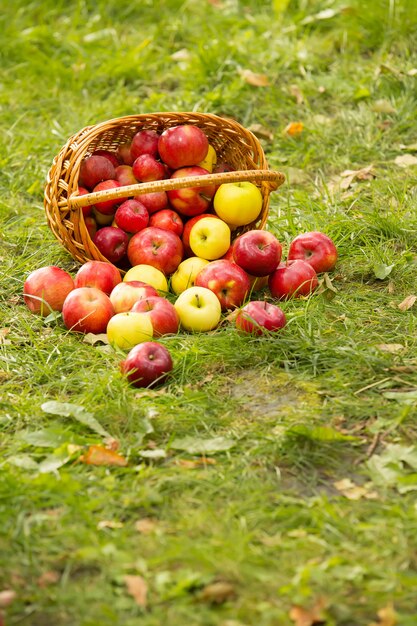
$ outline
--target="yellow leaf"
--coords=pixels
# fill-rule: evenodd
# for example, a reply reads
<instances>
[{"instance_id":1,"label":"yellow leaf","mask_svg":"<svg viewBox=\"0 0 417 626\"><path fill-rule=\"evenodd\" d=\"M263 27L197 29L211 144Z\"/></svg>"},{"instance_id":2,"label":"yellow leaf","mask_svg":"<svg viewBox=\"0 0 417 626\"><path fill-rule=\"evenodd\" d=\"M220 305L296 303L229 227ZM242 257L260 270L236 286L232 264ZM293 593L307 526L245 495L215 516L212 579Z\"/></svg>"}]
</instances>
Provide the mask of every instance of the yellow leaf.
<instances>
[{"instance_id":1,"label":"yellow leaf","mask_svg":"<svg viewBox=\"0 0 417 626\"><path fill-rule=\"evenodd\" d=\"M398 308L402 311L406 311L410 309L415 303L417 299L417 295L408 295L399 305L398 303Z\"/></svg>"},{"instance_id":2,"label":"yellow leaf","mask_svg":"<svg viewBox=\"0 0 417 626\"><path fill-rule=\"evenodd\" d=\"M147 605L147 593L148 589L147 584L143 577L138 575L126 575L124 578L128 593L132 596L138 606L145 608Z\"/></svg>"},{"instance_id":3,"label":"yellow leaf","mask_svg":"<svg viewBox=\"0 0 417 626\"><path fill-rule=\"evenodd\" d=\"M286 134L293 137L301 135L303 131L304 127L303 123L298 121L299 122L291 122L285 127L284 132Z\"/></svg>"},{"instance_id":4,"label":"yellow leaf","mask_svg":"<svg viewBox=\"0 0 417 626\"><path fill-rule=\"evenodd\" d=\"M333 483L337 490L349 500L358 500L363 498L368 499L374 499L378 497L376 492L369 491L368 486L359 486L352 482L350 478L346 478L340 480Z\"/></svg>"},{"instance_id":5,"label":"yellow leaf","mask_svg":"<svg viewBox=\"0 0 417 626\"><path fill-rule=\"evenodd\" d=\"M98 466L118 466L123 467L127 465L127 460L119 454L100 445L91 445L88 449L86 454L80 457L80 461L86 464Z\"/></svg>"},{"instance_id":6,"label":"yellow leaf","mask_svg":"<svg viewBox=\"0 0 417 626\"><path fill-rule=\"evenodd\" d=\"M405 348L405 346L401 344L397 343L390 343L386 344L379 344L377 345L378 349L384 352L392 353L394 354L403 351Z\"/></svg>"},{"instance_id":7,"label":"yellow leaf","mask_svg":"<svg viewBox=\"0 0 417 626\"><path fill-rule=\"evenodd\" d=\"M241 77L249 84L253 86L260 87L264 87L269 85L269 80L267 76L263 74L256 73L248 69L244 69L240 71Z\"/></svg>"}]
</instances>

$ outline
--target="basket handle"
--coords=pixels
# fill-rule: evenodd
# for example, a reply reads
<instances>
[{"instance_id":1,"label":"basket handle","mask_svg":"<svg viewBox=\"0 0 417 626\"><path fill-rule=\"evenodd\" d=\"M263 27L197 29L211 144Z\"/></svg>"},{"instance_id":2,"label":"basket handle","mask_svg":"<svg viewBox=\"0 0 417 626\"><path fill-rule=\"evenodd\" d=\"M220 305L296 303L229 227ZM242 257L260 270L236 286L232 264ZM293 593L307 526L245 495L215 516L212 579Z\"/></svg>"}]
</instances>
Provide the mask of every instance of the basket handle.
<instances>
[{"instance_id":1,"label":"basket handle","mask_svg":"<svg viewBox=\"0 0 417 626\"><path fill-rule=\"evenodd\" d=\"M104 190L83 195L73 194L68 198L68 205L71 211L75 211L85 206L89 206L102 201L122 198L160 191L166 191L190 187L203 187L212 184L219 185L225 183L247 181L257 183L264 182L268 182L269 190L273 191L283 184L285 177L281 172L270 170L257 170L248 170L224 172L190 177L173 178L130 185L123 186L112 189Z\"/></svg>"}]
</instances>

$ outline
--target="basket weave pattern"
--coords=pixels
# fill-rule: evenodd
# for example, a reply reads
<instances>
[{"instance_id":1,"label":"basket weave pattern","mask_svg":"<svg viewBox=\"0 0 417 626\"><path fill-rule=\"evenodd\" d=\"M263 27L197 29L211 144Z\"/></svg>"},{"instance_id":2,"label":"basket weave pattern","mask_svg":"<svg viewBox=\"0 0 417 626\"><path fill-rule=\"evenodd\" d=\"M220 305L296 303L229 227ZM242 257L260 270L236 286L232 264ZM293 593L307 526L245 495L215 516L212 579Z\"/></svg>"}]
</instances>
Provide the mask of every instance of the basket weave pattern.
<instances>
[{"instance_id":1,"label":"basket weave pattern","mask_svg":"<svg viewBox=\"0 0 417 626\"><path fill-rule=\"evenodd\" d=\"M238 230L233 234L254 228L263 228L267 222L270 193L283 183L284 177L282 173L269 170L263 150L257 138L234 120L204 113L161 113L131 115L84 128L70 138L54 159L48 174L44 195L44 205L48 224L56 238L64 246L74 259L82 263L90 259L107 261L91 240L84 221L82 206L93 204L99 200L119 198L157 191L190 186L190 178L170 179L135 185L78 196L78 180L82 160L98 149L115 151L120 144L130 141L139 130L149 129L161 133L167 128L183 124L192 124L201 128L216 152L218 160L227 162L235 171L204 176L199 180L192 178L192 186L202 186L212 182L219 184L226 182L248 180L258 185L264 201L257 221Z\"/></svg>"}]
</instances>

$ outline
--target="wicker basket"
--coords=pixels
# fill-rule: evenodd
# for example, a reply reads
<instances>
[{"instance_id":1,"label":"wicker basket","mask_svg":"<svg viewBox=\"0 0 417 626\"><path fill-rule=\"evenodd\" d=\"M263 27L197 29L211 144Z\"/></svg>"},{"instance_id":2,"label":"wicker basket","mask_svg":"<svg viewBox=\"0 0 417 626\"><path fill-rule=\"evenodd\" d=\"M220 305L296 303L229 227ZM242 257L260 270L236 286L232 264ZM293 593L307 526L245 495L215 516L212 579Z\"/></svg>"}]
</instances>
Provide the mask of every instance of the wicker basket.
<instances>
[{"instance_id":1,"label":"wicker basket","mask_svg":"<svg viewBox=\"0 0 417 626\"><path fill-rule=\"evenodd\" d=\"M233 120L206 113L168 112L125 116L84 128L70 138L54 159L47 178L44 196L44 205L48 224L55 236L76 261L83 263L90 259L107 261L91 240L84 221L82 207L101 201L157 191L190 187L190 178L169 179L117 188L78 196L78 179L82 160L98 149L115 150L119 144L130 141L135 133L144 129L152 129L159 133L167 128L181 124L192 124L201 128L216 151L219 160L225 160L235 171L193 177L191 186L200 186L247 180L259 186L263 197L262 209L257 221L242 228L237 232L264 227L268 216L270 192L276 190L284 181L284 174L269 170L263 150L257 138L249 131Z\"/></svg>"}]
</instances>

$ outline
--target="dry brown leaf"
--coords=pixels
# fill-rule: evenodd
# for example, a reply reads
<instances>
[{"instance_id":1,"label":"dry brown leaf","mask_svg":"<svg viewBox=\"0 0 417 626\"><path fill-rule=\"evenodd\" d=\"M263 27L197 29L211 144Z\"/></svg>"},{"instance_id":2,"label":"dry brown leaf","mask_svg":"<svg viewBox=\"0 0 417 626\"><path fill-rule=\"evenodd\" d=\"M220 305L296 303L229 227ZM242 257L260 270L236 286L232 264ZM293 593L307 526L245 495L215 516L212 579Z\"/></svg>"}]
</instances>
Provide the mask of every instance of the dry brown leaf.
<instances>
[{"instance_id":1,"label":"dry brown leaf","mask_svg":"<svg viewBox=\"0 0 417 626\"><path fill-rule=\"evenodd\" d=\"M38 586L42 588L58 583L60 579L60 574L58 571L54 570L50 570L43 573L37 580L37 582Z\"/></svg>"},{"instance_id":2,"label":"dry brown leaf","mask_svg":"<svg viewBox=\"0 0 417 626\"><path fill-rule=\"evenodd\" d=\"M239 72L241 77L249 84L253 86L260 87L264 87L269 85L269 78L264 74L256 73L248 69L244 69Z\"/></svg>"},{"instance_id":3,"label":"dry brown leaf","mask_svg":"<svg viewBox=\"0 0 417 626\"><path fill-rule=\"evenodd\" d=\"M117 451L118 450L120 446L120 442L116 439L112 437L107 437L104 441L106 449L113 451Z\"/></svg>"},{"instance_id":4,"label":"dry brown leaf","mask_svg":"<svg viewBox=\"0 0 417 626\"><path fill-rule=\"evenodd\" d=\"M0 328L0 346L1 344L6 345L10 345L11 343L11 341L10 340L6 340L6 336L10 333L10 328Z\"/></svg>"},{"instance_id":5,"label":"dry brown leaf","mask_svg":"<svg viewBox=\"0 0 417 626\"><path fill-rule=\"evenodd\" d=\"M150 518L144 518L136 521L134 526L136 531L143 534L150 534L156 530L157 526L157 522L154 520Z\"/></svg>"},{"instance_id":6,"label":"dry brown leaf","mask_svg":"<svg viewBox=\"0 0 417 626\"><path fill-rule=\"evenodd\" d=\"M207 465L216 465L216 460L212 458L206 457L202 457L197 459L180 459L176 460L176 464L187 469L193 469L203 467Z\"/></svg>"},{"instance_id":7,"label":"dry brown leaf","mask_svg":"<svg viewBox=\"0 0 417 626\"><path fill-rule=\"evenodd\" d=\"M97 529L100 530L107 528L114 529L122 528L125 525L121 522L119 521L105 520L101 520L103 521L99 521L97 525Z\"/></svg>"},{"instance_id":8,"label":"dry brown leaf","mask_svg":"<svg viewBox=\"0 0 417 626\"><path fill-rule=\"evenodd\" d=\"M368 625L370 626L395 626L398 622L398 618L396 613L392 604L390 604L385 607L379 610L377 613L379 620L378 622L373 622Z\"/></svg>"},{"instance_id":9,"label":"dry brown leaf","mask_svg":"<svg viewBox=\"0 0 417 626\"><path fill-rule=\"evenodd\" d=\"M408 295L399 305L398 303L398 308L402 311L406 311L410 309L415 303L417 299L417 295Z\"/></svg>"},{"instance_id":10,"label":"dry brown leaf","mask_svg":"<svg viewBox=\"0 0 417 626\"><path fill-rule=\"evenodd\" d=\"M340 480L333 483L337 490L349 500L358 500L363 498L368 499L376 499L379 495L374 491L370 491L367 485L363 486L359 486L352 482L350 478L346 478Z\"/></svg>"},{"instance_id":11,"label":"dry brown leaf","mask_svg":"<svg viewBox=\"0 0 417 626\"><path fill-rule=\"evenodd\" d=\"M285 127L283 133L293 137L301 135L303 131L304 127L303 123L299 121L295 122L291 122Z\"/></svg>"},{"instance_id":12,"label":"dry brown leaf","mask_svg":"<svg viewBox=\"0 0 417 626\"><path fill-rule=\"evenodd\" d=\"M17 594L14 590L9 589L0 591L0 608L5 608L9 606L15 599Z\"/></svg>"},{"instance_id":13,"label":"dry brown leaf","mask_svg":"<svg viewBox=\"0 0 417 626\"><path fill-rule=\"evenodd\" d=\"M311 609L306 609L298 605L294 605L289 612L290 619L295 622L295 626L312 626L325 623L325 618L323 612L327 605L327 601L323 598L318 598Z\"/></svg>"},{"instance_id":14,"label":"dry brown leaf","mask_svg":"<svg viewBox=\"0 0 417 626\"><path fill-rule=\"evenodd\" d=\"M340 185L340 189L344 190L348 189L355 180L372 180L376 176L373 165L368 166L357 170L344 170L340 175L343 180L341 181Z\"/></svg>"},{"instance_id":15,"label":"dry brown leaf","mask_svg":"<svg viewBox=\"0 0 417 626\"><path fill-rule=\"evenodd\" d=\"M218 581L210 584L203 588L199 596L200 600L213 604L221 604L227 601L236 597L236 591L234 585L228 582L224 581Z\"/></svg>"},{"instance_id":16,"label":"dry brown leaf","mask_svg":"<svg viewBox=\"0 0 417 626\"><path fill-rule=\"evenodd\" d=\"M123 467L128 464L127 460L119 454L100 445L91 445L88 449L86 454L80 457L80 461L86 464L98 466L118 466Z\"/></svg>"},{"instance_id":17,"label":"dry brown leaf","mask_svg":"<svg viewBox=\"0 0 417 626\"><path fill-rule=\"evenodd\" d=\"M379 344L377 345L378 349L384 352L392 353L394 354L403 351L405 348L405 346L401 344L397 343L390 343L386 344L382 343L384 344Z\"/></svg>"},{"instance_id":18,"label":"dry brown leaf","mask_svg":"<svg viewBox=\"0 0 417 626\"><path fill-rule=\"evenodd\" d=\"M405 168L412 166L416 166L417 164L417 157L411 154L403 154L405 155L400 155L395 158L394 163L399 166Z\"/></svg>"},{"instance_id":19,"label":"dry brown leaf","mask_svg":"<svg viewBox=\"0 0 417 626\"><path fill-rule=\"evenodd\" d=\"M304 103L304 97L302 93L300 88L296 85L294 84L289 86L289 93L295 98L297 105L300 105Z\"/></svg>"},{"instance_id":20,"label":"dry brown leaf","mask_svg":"<svg viewBox=\"0 0 417 626\"><path fill-rule=\"evenodd\" d=\"M132 596L138 606L146 609L147 603L147 596L148 588L147 584L145 580L142 576L136 575L124 575L124 581L126 585L128 593Z\"/></svg>"}]
</instances>

